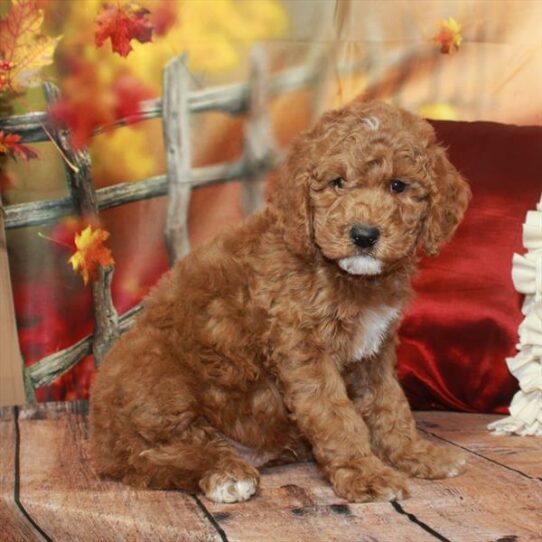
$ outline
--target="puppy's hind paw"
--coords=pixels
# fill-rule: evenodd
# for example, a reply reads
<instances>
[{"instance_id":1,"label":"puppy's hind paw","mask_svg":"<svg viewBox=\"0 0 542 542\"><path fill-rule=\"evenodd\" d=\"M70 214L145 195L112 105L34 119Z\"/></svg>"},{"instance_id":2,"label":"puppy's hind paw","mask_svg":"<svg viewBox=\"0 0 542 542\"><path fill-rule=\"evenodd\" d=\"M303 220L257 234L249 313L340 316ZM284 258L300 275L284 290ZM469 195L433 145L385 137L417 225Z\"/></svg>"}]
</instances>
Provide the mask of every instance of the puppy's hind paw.
<instances>
[{"instance_id":1,"label":"puppy's hind paw","mask_svg":"<svg viewBox=\"0 0 542 542\"><path fill-rule=\"evenodd\" d=\"M257 485L255 479L249 479L237 480L229 479L209 489L205 494L208 499L218 503L233 503L248 500L256 491Z\"/></svg>"},{"instance_id":2,"label":"puppy's hind paw","mask_svg":"<svg viewBox=\"0 0 542 542\"><path fill-rule=\"evenodd\" d=\"M234 469L238 471L242 470L247 472L215 472L207 474L200 480L199 484L206 497L210 500L219 503L231 503L245 501L251 498L256 492L259 480L258 472L250 466L247 465L245 469Z\"/></svg>"},{"instance_id":3,"label":"puppy's hind paw","mask_svg":"<svg viewBox=\"0 0 542 542\"><path fill-rule=\"evenodd\" d=\"M238 480L231 478L229 478L222 481L209 482L208 487L205 491L205 496L210 500L219 503L231 503L245 501L249 499L256 491L257 487L257 481L252 478Z\"/></svg>"}]
</instances>

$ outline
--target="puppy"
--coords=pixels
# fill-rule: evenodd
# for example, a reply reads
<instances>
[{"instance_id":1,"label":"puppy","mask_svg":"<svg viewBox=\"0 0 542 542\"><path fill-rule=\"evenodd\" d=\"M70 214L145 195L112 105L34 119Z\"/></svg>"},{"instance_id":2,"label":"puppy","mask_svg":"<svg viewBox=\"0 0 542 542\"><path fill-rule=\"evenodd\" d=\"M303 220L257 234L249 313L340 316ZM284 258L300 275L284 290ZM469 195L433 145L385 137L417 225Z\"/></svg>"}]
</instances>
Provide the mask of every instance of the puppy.
<instances>
[{"instance_id":1,"label":"puppy","mask_svg":"<svg viewBox=\"0 0 542 542\"><path fill-rule=\"evenodd\" d=\"M136 486L200 491L216 502L244 501L254 495L260 478L256 466L314 459L330 481L337 495L354 502L401 499L407 495L406 477L439 478L459 475L466 461L456 450L438 447L419 437L406 399L396 377L396 337L401 315L412 294L410 283L420 249L432 255L452 236L471 198L469 188L448 160L429 123L386 103L355 103L325 114L315 128L301 135L292 148L266 208L179 261L148 297L134 327L121 337L100 367L91 393L91 452L98 472ZM250 452L250 462L239 452L240 448Z\"/></svg>"}]
</instances>

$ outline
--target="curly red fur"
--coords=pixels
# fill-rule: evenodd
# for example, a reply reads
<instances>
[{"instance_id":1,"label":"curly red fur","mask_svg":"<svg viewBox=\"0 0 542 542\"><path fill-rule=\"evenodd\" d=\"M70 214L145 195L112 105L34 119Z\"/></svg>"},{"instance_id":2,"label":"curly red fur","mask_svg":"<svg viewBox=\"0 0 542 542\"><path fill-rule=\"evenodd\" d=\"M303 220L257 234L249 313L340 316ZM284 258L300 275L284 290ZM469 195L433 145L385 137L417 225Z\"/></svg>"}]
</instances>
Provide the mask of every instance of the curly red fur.
<instances>
[{"instance_id":1,"label":"curly red fur","mask_svg":"<svg viewBox=\"0 0 542 542\"><path fill-rule=\"evenodd\" d=\"M149 296L135 326L118 340L99 370L91 397L91 444L95 466L100 473L138 486L200 490L215 500L235 501L251 497L258 481L258 471L241 456L233 440L249 448L253 456L268 464L314 457L338 494L352 501L399 498L406 495L406 475L433 478L457 475L465 462L455 450L436 447L418 436L408 404L395 375L395 345L400 313L412 295L410 283L420 248L432 254L453 234L467 206L470 191L437 143L431 125L415 116L383 103L356 103L325 114L315 128L300 136L288 157L266 208L187 256L168 273ZM360 248L353 241L351 230L355 224L370 225L381 232L374 246ZM393 178L406 182L406 189L399 194L390 188ZM343 263L353 260L352 270Z\"/></svg>"}]
</instances>

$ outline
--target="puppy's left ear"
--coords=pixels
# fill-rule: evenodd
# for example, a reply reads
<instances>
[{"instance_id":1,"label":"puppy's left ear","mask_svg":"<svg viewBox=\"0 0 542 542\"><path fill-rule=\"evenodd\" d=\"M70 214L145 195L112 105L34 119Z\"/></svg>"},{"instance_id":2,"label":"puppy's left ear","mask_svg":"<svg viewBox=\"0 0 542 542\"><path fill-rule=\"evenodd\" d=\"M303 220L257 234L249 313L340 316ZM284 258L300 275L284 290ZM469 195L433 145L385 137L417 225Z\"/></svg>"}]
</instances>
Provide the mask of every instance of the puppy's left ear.
<instances>
[{"instance_id":1,"label":"puppy's left ear","mask_svg":"<svg viewBox=\"0 0 542 542\"><path fill-rule=\"evenodd\" d=\"M469 186L448 159L444 150L438 146L436 150L433 168L434 172L434 181L429 203L429 213L425 221L422 234L422 240L426 253L430 255L438 254L440 247L450 239L461 221L471 198L471 191Z\"/></svg>"}]
</instances>

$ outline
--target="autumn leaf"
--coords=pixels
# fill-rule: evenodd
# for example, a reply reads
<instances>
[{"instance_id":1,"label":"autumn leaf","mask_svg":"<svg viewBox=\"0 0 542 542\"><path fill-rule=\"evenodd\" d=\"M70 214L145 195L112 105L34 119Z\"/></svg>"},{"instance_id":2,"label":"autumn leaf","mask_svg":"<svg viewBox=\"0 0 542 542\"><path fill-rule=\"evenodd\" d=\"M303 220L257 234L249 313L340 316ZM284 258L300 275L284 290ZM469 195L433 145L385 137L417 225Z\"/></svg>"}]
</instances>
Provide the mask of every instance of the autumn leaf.
<instances>
[{"instance_id":1,"label":"autumn leaf","mask_svg":"<svg viewBox=\"0 0 542 542\"><path fill-rule=\"evenodd\" d=\"M72 266L73 270L80 273L86 286L90 280L97 280L99 266L108 266L114 264L114 260L111 255L111 250L102 244L110 236L109 232L100 228L93 229L90 224L78 234L75 235L74 241L77 249L68 261Z\"/></svg>"},{"instance_id":2,"label":"autumn leaf","mask_svg":"<svg viewBox=\"0 0 542 542\"><path fill-rule=\"evenodd\" d=\"M23 91L27 88L41 84L39 73L42 68L52 63L54 51L61 37L52 38L42 34L41 29L43 21L43 10L37 8L36 0L12 0L11 8L4 18L0 19L0 91L8 91L16 93Z\"/></svg>"},{"instance_id":3,"label":"autumn leaf","mask_svg":"<svg viewBox=\"0 0 542 542\"><path fill-rule=\"evenodd\" d=\"M149 10L140 7L135 4L131 3L123 6L111 4L105 4L102 10L96 18L97 29L95 35L95 40L96 46L100 47L108 38L111 40L112 50L125 58L132 50L130 42L133 38L141 43L151 42L153 27L149 19Z\"/></svg>"},{"instance_id":4,"label":"autumn leaf","mask_svg":"<svg viewBox=\"0 0 542 542\"><path fill-rule=\"evenodd\" d=\"M74 148L79 149L85 146L95 130L99 127L105 125L110 124L113 120L111 108L104 105L99 98L94 97L93 101L86 102L80 99L61 99L49 108L49 115L53 124L63 126L69 129L70 133L70 140Z\"/></svg>"},{"instance_id":5,"label":"autumn leaf","mask_svg":"<svg viewBox=\"0 0 542 542\"><path fill-rule=\"evenodd\" d=\"M37 158L38 154L26 145L20 144L21 136L15 133L10 133L6 134L2 131L0 131L0 155L6 155L15 159L18 157L28 160Z\"/></svg>"},{"instance_id":6,"label":"autumn leaf","mask_svg":"<svg viewBox=\"0 0 542 542\"><path fill-rule=\"evenodd\" d=\"M90 226L97 227L97 220L91 216L82 217L78 216L70 216L64 218L58 222L52 230L50 237L38 233L39 236L52 241L53 245L61 250L72 252L76 251L75 239L76 235L90 225Z\"/></svg>"},{"instance_id":7,"label":"autumn leaf","mask_svg":"<svg viewBox=\"0 0 542 542\"><path fill-rule=\"evenodd\" d=\"M433 37L433 42L440 46L440 52L443 54L450 54L455 52L458 50L463 39L461 33L461 26L455 19L450 17L446 20L441 20L439 32Z\"/></svg>"},{"instance_id":8,"label":"autumn leaf","mask_svg":"<svg viewBox=\"0 0 542 542\"><path fill-rule=\"evenodd\" d=\"M164 36L177 22L177 15L175 3L168 0L161 0L161 2L155 7L150 15L156 36Z\"/></svg>"},{"instance_id":9,"label":"autumn leaf","mask_svg":"<svg viewBox=\"0 0 542 542\"><path fill-rule=\"evenodd\" d=\"M50 119L54 124L69 129L72 146L76 148L84 147L97 129L111 127L117 120L127 118L127 123L136 122L139 118L141 101L153 97L154 93L137 78L126 72L121 72L112 79L101 77L96 63L85 60L70 60L72 73L64 79L61 98L49 108Z\"/></svg>"},{"instance_id":10,"label":"autumn leaf","mask_svg":"<svg viewBox=\"0 0 542 542\"><path fill-rule=\"evenodd\" d=\"M95 130L99 127L110 124L114 121L114 98L109 89L100 78L96 63L73 56L66 59L66 63L70 70L70 74L64 77L61 98L49 107L49 116L53 125L67 128L70 133L70 140L73 146L78 149L85 146Z\"/></svg>"},{"instance_id":11,"label":"autumn leaf","mask_svg":"<svg viewBox=\"0 0 542 542\"><path fill-rule=\"evenodd\" d=\"M4 60L0 58L0 92L4 92L10 88L10 83L11 71L15 65L13 62L9 62Z\"/></svg>"},{"instance_id":12,"label":"autumn leaf","mask_svg":"<svg viewBox=\"0 0 542 542\"><path fill-rule=\"evenodd\" d=\"M115 97L115 117L118 119L128 119L128 123L135 122L138 120L141 113L141 102L155 96L150 88L146 86L138 79L128 73L122 73L113 81L112 90Z\"/></svg>"}]
</instances>

